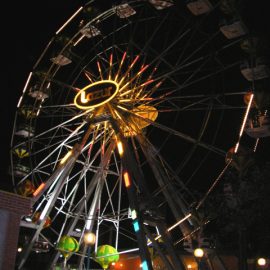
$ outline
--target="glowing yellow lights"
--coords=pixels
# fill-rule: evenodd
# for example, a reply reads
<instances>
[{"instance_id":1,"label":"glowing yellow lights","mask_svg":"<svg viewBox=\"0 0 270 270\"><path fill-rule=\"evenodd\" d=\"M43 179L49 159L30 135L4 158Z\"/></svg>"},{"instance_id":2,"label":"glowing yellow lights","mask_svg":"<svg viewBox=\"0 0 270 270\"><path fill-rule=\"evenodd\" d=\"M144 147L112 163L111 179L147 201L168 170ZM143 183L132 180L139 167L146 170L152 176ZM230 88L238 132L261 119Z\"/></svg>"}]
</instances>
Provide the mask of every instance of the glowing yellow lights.
<instances>
[{"instance_id":1,"label":"glowing yellow lights","mask_svg":"<svg viewBox=\"0 0 270 270\"><path fill-rule=\"evenodd\" d=\"M72 150L68 152L63 158L60 162L60 164L64 164L71 155L72 154Z\"/></svg>"},{"instance_id":2,"label":"glowing yellow lights","mask_svg":"<svg viewBox=\"0 0 270 270\"><path fill-rule=\"evenodd\" d=\"M192 267L189 263L187 266L188 269L192 269Z\"/></svg>"},{"instance_id":3,"label":"glowing yellow lights","mask_svg":"<svg viewBox=\"0 0 270 270\"><path fill-rule=\"evenodd\" d=\"M257 264L260 266L265 266L266 264L266 259L264 258L260 258L257 260Z\"/></svg>"},{"instance_id":4,"label":"glowing yellow lights","mask_svg":"<svg viewBox=\"0 0 270 270\"><path fill-rule=\"evenodd\" d=\"M115 97L119 90L119 84L114 81L110 80L102 80L88 85L79 91L75 97L74 102L75 106L81 109L86 110L104 105Z\"/></svg>"},{"instance_id":5,"label":"glowing yellow lights","mask_svg":"<svg viewBox=\"0 0 270 270\"><path fill-rule=\"evenodd\" d=\"M20 246L17 250L19 253L22 252L22 248Z\"/></svg>"},{"instance_id":6,"label":"glowing yellow lights","mask_svg":"<svg viewBox=\"0 0 270 270\"><path fill-rule=\"evenodd\" d=\"M157 119L158 115L158 112L156 108L152 106L140 105L132 110L133 115L131 115L128 119L128 124L122 127L124 135L127 137L133 136L138 134L142 129L148 126ZM121 108L123 107L119 106L117 107ZM151 120L149 121L146 120Z\"/></svg>"},{"instance_id":7,"label":"glowing yellow lights","mask_svg":"<svg viewBox=\"0 0 270 270\"><path fill-rule=\"evenodd\" d=\"M118 141L117 144L118 151L120 156L122 156L124 152L123 145L121 141Z\"/></svg>"},{"instance_id":8,"label":"glowing yellow lights","mask_svg":"<svg viewBox=\"0 0 270 270\"><path fill-rule=\"evenodd\" d=\"M126 171L124 174L124 181L125 185L127 188L130 187L131 183L130 180L129 175Z\"/></svg>"},{"instance_id":9,"label":"glowing yellow lights","mask_svg":"<svg viewBox=\"0 0 270 270\"><path fill-rule=\"evenodd\" d=\"M196 248L194 251L194 256L198 258L202 258L204 256L204 252L203 249L199 248Z\"/></svg>"},{"instance_id":10,"label":"glowing yellow lights","mask_svg":"<svg viewBox=\"0 0 270 270\"><path fill-rule=\"evenodd\" d=\"M136 108L135 108L133 112L137 115L141 117L154 122L157 118L158 114L158 112L156 108L152 106L141 105ZM137 125L142 129L143 128L151 124L147 121L144 121L144 120L135 116L133 116L134 120L135 118L138 120L135 120Z\"/></svg>"},{"instance_id":11,"label":"glowing yellow lights","mask_svg":"<svg viewBox=\"0 0 270 270\"><path fill-rule=\"evenodd\" d=\"M88 245L94 245L96 241L96 236L95 234L91 232L88 232L84 234L84 238L82 239L84 239L84 243Z\"/></svg>"}]
</instances>

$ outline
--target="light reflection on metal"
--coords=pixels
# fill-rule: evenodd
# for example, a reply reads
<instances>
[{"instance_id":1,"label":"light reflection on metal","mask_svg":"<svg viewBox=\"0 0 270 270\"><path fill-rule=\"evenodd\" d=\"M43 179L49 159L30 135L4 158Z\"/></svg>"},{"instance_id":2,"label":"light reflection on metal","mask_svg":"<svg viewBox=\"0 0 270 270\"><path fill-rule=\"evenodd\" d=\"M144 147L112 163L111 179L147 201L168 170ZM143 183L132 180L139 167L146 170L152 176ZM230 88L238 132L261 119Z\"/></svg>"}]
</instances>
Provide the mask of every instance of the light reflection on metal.
<instances>
[{"instance_id":1,"label":"light reflection on metal","mask_svg":"<svg viewBox=\"0 0 270 270\"><path fill-rule=\"evenodd\" d=\"M21 96L17 105L17 108L19 108L21 104L23 97L24 94L28 86L30 80L32 76L32 72L30 72L27 79L26 83L24 87L22 96Z\"/></svg>"},{"instance_id":2,"label":"light reflection on metal","mask_svg":"<svg viewBox=\"0 0 270 270\"><path fill-rule=\"evenodd\" d=\"M84 8L81 6L67 21L56 31L56 35L58 35L66 26L79 12Z\"/></svg>"},{"instance_id":3,"label":"light reflection on metal","mask_svg":"<svg viewBox=\"0 0 270 270\"><path fill-rule=\"evenodd\" d=\"M234 150L234 153L237 153L239 148L240 140L242 136L246 123L249 112L253 101L254 95L255 94L251 94L247 108L245 114L242 125L240 130L238 142L237 143Z\"/></svg>"},{"instance_id":4,"label":"light reflection on metal","mask_svg":"<svg viewBox=\"0 0 270 270\"><path fill-rule=\"evenodd\" d=\"M70 150L64 157L60 162L60 164L64 164L71 155L72 154L72 150Z\"/></svg>"},{"instance_id":5,"label":"light reflection on metal","mask_svg":"<svg viewBox=\"0 0 270 270\"><path fill-rule=\"evenodd\" d=\"M190 213L183 218L177 222L167 229L168 232L172 230L176 227L182 223L190 217L191 217L191 213ZM161 238L163 236L159 235L155 237L155 240L157 240ZM153 242L149 241L148 245L151 245L152 243Z\"/></svg>"}]
</instances>

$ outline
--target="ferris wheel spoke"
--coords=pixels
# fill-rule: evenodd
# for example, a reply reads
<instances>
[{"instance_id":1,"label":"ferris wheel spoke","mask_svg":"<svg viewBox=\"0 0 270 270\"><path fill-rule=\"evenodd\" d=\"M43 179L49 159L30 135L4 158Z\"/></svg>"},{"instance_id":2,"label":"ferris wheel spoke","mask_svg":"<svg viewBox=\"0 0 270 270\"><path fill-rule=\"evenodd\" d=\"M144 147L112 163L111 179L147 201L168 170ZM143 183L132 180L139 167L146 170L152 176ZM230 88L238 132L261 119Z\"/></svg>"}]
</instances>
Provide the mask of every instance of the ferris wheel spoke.
<instances>
[{"instance_id":1,"label":"ferris wheel spoke","mask_svg":"<svg viewBox=\"0 0 270 270\"><path fill-rule=\"evenodd\" d=\"M42 164L43 164L53 155L58 152L58 157L60 156L60 152L62 148L68 140L74 136L80 128L84 126L85 123L82 124L82 125L73 132L64 140L62 140L60 144L53 148L49 155L48 155L35 166L35 168L32 168L33 172L36 172L40 170ZM28 173L23 179L23 180L30 176L29 175ZM56 164L58 163L58 159L57 158L56 161L53 163ZM47 164L46 166L48 166Z\"/></svg>"},{"instance_id":2,"label":"ferris wheel spoke","mask_svg":"<svg viewBox=\"0 0 270 270\"><path fill-rule=\"evenodd\" d=\"M111 158L112 150L114 149L115 145L114 141L113 141L108 148L104 156L104 160L103 157L101 160L100 173L96 175L99 175L99 181L98 181L94 196L89 210L87 214L87 218L83 232L90 232L93 230L94 222L93 218L94 218L96 213L99 206L101 196L103 187L105 182L106 174L106 169L109 164L110 158ZM87 245L83 245L83 249L82 254L85 255L87 250ZM83 258L81 258L79 265L82 266L83 262ZM79 243L81 243L82 239L82 237L81 236Z\"/></svg>"},{"instance_id":3,"label":"ferris wheel spoke","mask_svg":"<svg viewBox=\"0 0 270 270\"><path fill-rule=\"evenodd\" d=\"M244 105L240 106L230 105L230 99L237 95L242 96L246 93L244 92L239 92L223 93L221 91L217 91L222 93L205 94L184 95L174 96L170 95L164 98L163 96L157 97L152 99L145 103L153 106L158 109L160 113L183 111L187 111L206 110L208 109L209 101L211 101L212 105L211 110L221 110L240 109L244 109L245 107ZM203 89L200 91L203 93L209 93L209 90ZM220 99L226 97L226 103Z\"/></svg>"},{"instance_id":4,"label":"ferris wheel spoke","mask_svg":"<svg viewBox=\"0 0 270 270\"><path fill-rule=\"evenodd\" d=\"M64 181L68 175L74 164L79 153L78 150L74 150L74 155L68 161L65 166L66 167L60 167L55 173L49 181L48 179L47 186L48 186L53 182L58 182L55 186L55 190L54 190L41 213L40 218L39 217L40 221L39 227L34 234L32 239L28 246L23 253L21 259L19 263L19 268L21 268L25 262L30 253L32 248L46 221L46 219L50 213L52 209L54 204L56 201L58 196L61 191L64 184ZM41 192L37 194L36 195L34 199L33 202L36 202L40 197L43 192ZM47 188L44 186L43 191Z\"/></svg>"},{"instance_id":5,"label":"ferris wheel spoke","mask_svg":"<svg viewBox=\"0 0 270 270\"><path fill-rule=\"evenodd\" d=\"M177 75L179 71L185 68L189 67L206 59L213 57L212 51L211 53L207 54L203 56L200 56L194 59L190 59L190 61L186 63L179 63L179 65L175 65L173 69L165 73L160 74L156 79L156 80L160 80L162 77L166 77L175 73ZM240 65L241 61L236 61L235 63L227 65L225 65L217 71L216 71L205 76L205 78L213 76L215 74L217 74L236 65ZM228 44L223 46L218 50L215 53L215 57L217 57L222 51L227 49L237 44L239 44L240 40L236 40L238 41L233 41ZM195 83L201 80L200 78L199 80L198 80L192 83ZM192 73L194 72L193 70ZM190 85L192 84L187 84Z\"/></svg>"},{"instance_id":6,"label":"ferris wheel spoke","mask_svg":"<svg viewBox=\"0 0 270 270\"><path fill-rule=\"evenodd\" d=\"M43 136L47 134L48 133L60 128L61 127L71 123L77 119L82 117L83 116L88 114L89 112L90 111L86 111L84 112L79 114L61 123L60 123L53 127L37 135L35 135L34 139L38 139ZM87 123L85 122L83 123L78 127L80 128ZM75 124L78 125L78 124L79 123ZM77 130L76 131L77 133Z\"/></svg>"},{"instance_id":7,"label":"ferris wheel spoke","mask_svg":"<svg viewBox=\"0 0 270 270\"><path fill-rule=\"evenodd\" d=\"M157 128L167 132L169 134L174 135L183 139L188 142L195 144L204 148L212 151L215 153L224 157L225 153L226 152L214 146L197 140L188 135L176 130L164 125L150 120L130 111L126 110L125 111L133 116L149 123L153 126ZM122 110L125 108L117 106L117 107Z\"/></svg>"},{"instance_id":8,"label":"ferris wheel spoke","mask_svg":"<svg viewBox=\"0 0 270 270\"><path fill-rule=\"evenodd\" d=\"M220 102L220 101L216 95L205 95L205 97L197 100L196 101L188 99L186 100L183 98L178 98L170 97L164 100L160 99L153 99L147 103L153 105L156 109L158 106L158 112L161 113L179 112L192 111L201 111L208 110L209 108L209 103L210 101L212 105L211 110L241 110L247 108L244 105L240 106L231 105L227 103L223 102Z\"/></svg>"},{"instance_id":9,"label":"ferris wheel spoke","mask_svg":"<svg viewBox=\"0 0 270 270\"><path fill-rule=\"evenodd\" d=\"M115 183L111 190L110 189L108 185L107 180L105 180L105 184L108 197L108 199L103 208L103 212L102 210L101 215L102 216L104 215L106 210L107 210L108 205L112 206L111 207L112 213L114 218L113 218L114 220L117 212L115 208L114 204L112 200L112 196L117 192L117 189L115 189L119 186L119 182L120 180L118 176L118 180Z\"/></svg>"}]
</instances>

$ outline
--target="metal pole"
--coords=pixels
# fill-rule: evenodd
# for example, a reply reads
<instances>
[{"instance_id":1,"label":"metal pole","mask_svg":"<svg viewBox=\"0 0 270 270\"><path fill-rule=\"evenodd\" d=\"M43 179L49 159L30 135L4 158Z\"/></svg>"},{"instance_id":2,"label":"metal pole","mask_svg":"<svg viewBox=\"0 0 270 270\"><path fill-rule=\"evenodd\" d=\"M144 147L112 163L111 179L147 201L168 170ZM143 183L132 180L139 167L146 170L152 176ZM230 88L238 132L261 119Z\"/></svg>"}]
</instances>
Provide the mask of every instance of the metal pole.
<instances>
[{"instance_id":1,"label":"metal pole","mask_svg":"<svg viewBox=\"0 0 270 270\"><path fill-rule=\"evenodd\" d=\"M126 188L131 209L135 210L137 216L135 220L133 220L134 230L137 238L139 249L141 260L143 265L143 269L153 270L150 255L147 244L146 236L143 229L143 218L140 212L137 191L134 183L139 180L137 176L134 172L138 171L137 170L136 162L133 157L131 152L128 146L128 144L121 132L119 132L120 129L116 121L112 119L111 123L118 137L122 143L124 151L122 156L123 172L128 173L130 179L129 186ZM135 222L137 227L135 230Z\"/></svg>"}]
</instances>

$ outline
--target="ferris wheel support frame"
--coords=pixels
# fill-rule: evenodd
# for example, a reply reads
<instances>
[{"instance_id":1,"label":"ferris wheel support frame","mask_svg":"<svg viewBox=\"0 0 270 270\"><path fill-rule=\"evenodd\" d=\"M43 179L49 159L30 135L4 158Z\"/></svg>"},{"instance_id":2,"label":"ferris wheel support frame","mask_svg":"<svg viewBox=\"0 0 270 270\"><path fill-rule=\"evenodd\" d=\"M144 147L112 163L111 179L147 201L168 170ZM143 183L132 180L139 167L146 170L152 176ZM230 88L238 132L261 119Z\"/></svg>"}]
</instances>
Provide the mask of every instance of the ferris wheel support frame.
<instances>
[{"instance_id":1,"label":"ferris wheel support frame","mask_svg":"<svg viewBox=\"0 0 270 270\"><path fill-rule=\"evenodd\" d=\"M187 207L180 197L175 195L175 191L173 187L169 184L170 182L164 174L162 170L158 169L160 168L157 163L153 157L154 153L158 151L151 145L144 140L142 136L138 136L137 138L142 147L141 147L148 162L155 176L160 187L161 188L162 188L162 192L166 199L174 215L176 220L180 220L182 219L188 214ZM189 235L192 231L193 230L191 226L188 222L184 222L179 225L180 229L184 236Z\"/></svg>"},{"instance_id":2,"label":"ferris wheel support frame","mask_svg":"<svg viewBox=\"0 0 270 270\"><path fill-rule=\"evenodd\" d=\"M114 119L112 119L112 125L115 131L123 146L124 150L122 156L123 170L129 173L130 178L134 178L135 182L139 187L142 192L143 199L149 198L146 200L150 205L150 207L154 207L152 198L145 183L144 176L139 167L132 153L126 140L121 132L119 127ZM143 261L148 258L150 265L152 266L147 243L145 233L153 244L157 250L157 252L164 255L160 247L158 242L152 236L144 224L143 225L145 217L140 208L138 202L137 193L135 187L132 183L134 181L130 180L130 185L127 189L130 205L131 208L135 209L138 216L137 220L139 224L140 230L136 232L136 234L139 244L139 250L142 262ZM162 234L162 237L165 243L166 250L168 254L170 254L172 261L172 266L167 260L166 256L161 256L162 259L165 265L167 265L168 269L185 269L180 259L175 251L167 230L165 224L160 219L154 221L155 225L159 230ZM159 212L158 208L156 212ZM138 236L138 232L140 233ZM143 247L144 249L140 248Z\"/></svg>"},{"instance_id":3,"label":"ferris wheel support frame","mask_svg":"<svg viewBox=\"0 0 270 270\"><path fill-rule=\"evenodd\" d=\"M30 242L26 249L23 251L18 264L18 270L22 269L31 251L36 240L41 232L46 221L62 189L65 183L65 181L68 177L77 160L77 159L81 152L89 136L93 126L90 125L83 138L80 144L78 143L73 147L70 153L63 158L60 163L59 168L55 172L51 178L49 184L55 184L54 190L51 195L49 200L47 202L45 207L41 213L39 218L38 225L35 232L34 232ZM41 188L41 192L36 194L39 198L43 193L43 188ZM49 188L47 187L44 183L44 187Z\"/></svg>"},{"instance_id":4,"label":"ferris wheel support frame","mask_svg":"<svg viewBox=\"0 0 270 270\"><path fill-rule=\"evenodd\" d=\"M108 167L107 166L111 157L112 152L115 146L115 141L112 141L109 146L105 153L102 161L100 162L99 169L95 174L89 183L86 192L86 196L85 200L82 200L76 209L76 216L69 224L66 231L63 233L66 235L71 235L71 234L74 230L76 225L83 210L85 202L88 202L98 182L98 181L102 176L103 170L104 172L104 167ZM56 263L59 257L60 253L59 251L56 251L52 258L51 262L48 266L48 270ZM91 208L88 210L91 211ZM83 235L83 232L80 234Z\"/></svg>"},{"instance_id":5,"label":"ferris wheel support frame","mask_svg":"<svg viewBox=\"0 0 270 270\"><path fill-rule=\"evenodd\" d=\"M47 218L49 215L54 205L54 204L64 185L65 181L76 162L77 158L80 153L81 148L77 145L72 148L76 151L72 151L72 153L68 160L65 161L65 165L63 168L61 165L61 170L60 172L56 171L57 172L56 176L54 173L55 180L51 182L57 182L49 200L47 201L46 205L41 214L39 219L39 223L37 228L35 232L34 232L30 242L27 247L22 254L20 258L18 266L18 270L22 269L22 268L26 261L33 247L33 246L41 231L42 230Z\"/></svg>"},{"instance_id":6,"label":"ferris wheel support frame","mask_svg":"<svg viewBox=\"0 0 270 270\"><path fill-rule=\"evenodd\" d=\"M98 209L102 191L103 186L105 182L106 172L107 167L108 167L112 152L113 149L115 145L114 140L109 147L103 160L101 161L102 165L99 172L99 181L97 181L97 185L93 200L90 207L88 214L87 220L84 227L79 243L81 243L82 237L85 232L92 232L94 224L94 218L93 218ZM85 244L84 243L83 248L82 257L80 257L79 264L79 269L82 269L83 264L85 255L87 253L87 249L90 248Z\"/></svg>"},{"instance_id":7,"label":"ferris wheel support frame","mask_svg":"<svg viewBox=\"0 0 270 270\"><path fill-rule=\"evenodd\" d=\"M123 151L121 159L122 159L123 172L128 174L129 180L128 187L125 183L128 196L129 203L131 209L135 210L136 216L133 221L133 224L138 243L140 256L142 263L147 270L153 270L153 269L147 243L146 237L143 230L143 221L142 216L140 212L139 204L137 196L137 191L133 182L132 176L135 178L133 179L138 181L137 173L135 176L136 169L133 170L136 164L135 160L133 159L131 151L130 151L126 140L120 131L120 128L117 123L113 118L111 121L112 126L120 140L123 146L124 151ZM137 224L138 228L135 228L135 224Z\"/></svg>"}]
</instances>

